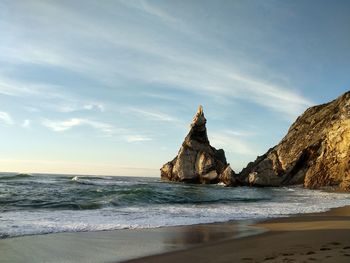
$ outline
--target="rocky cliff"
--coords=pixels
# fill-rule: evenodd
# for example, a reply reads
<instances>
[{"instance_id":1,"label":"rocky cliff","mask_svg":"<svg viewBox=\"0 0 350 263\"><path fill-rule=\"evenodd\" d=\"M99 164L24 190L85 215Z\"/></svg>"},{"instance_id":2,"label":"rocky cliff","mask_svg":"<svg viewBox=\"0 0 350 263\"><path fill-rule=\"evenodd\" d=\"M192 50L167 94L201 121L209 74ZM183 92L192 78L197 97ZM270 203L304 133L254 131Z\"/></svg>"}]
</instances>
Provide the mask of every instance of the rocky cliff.
<instances>
[{"instance_id":1,"label":"rocky cliff","mask_svg":"<svg viewBox=\"0 0 350 263\"><path fill-rule=\"evenodd\" d=\"M236 178L244 183L255 186L275 186L297 184L303 184L308 188L317 188L327 186L331 186L338 187L342 190L350 190L350 91L329 103L309 108L298 118L290 128L287 134L278 145L272 148L265 154L259 157L253 162L248 165Z\"/></svg>"},{"instance_id":2,"label":"rocky cliff","mask_svg":"<svg viewBox=\"0 0 350 263\"><path fill-rule=\"evenodd\" d=\"M204 115L202 106L200 106L191 124L190 130L183 143L176 157L171 161L163 165L161 169L161 179L165 180L196 183L219 183L221 182L228 186L234 184L234 181L233 177L234 173L226 160L224 150L220 149L218 150L211 146L207 137L206 120Z\"/></svg>"}]
</instances>

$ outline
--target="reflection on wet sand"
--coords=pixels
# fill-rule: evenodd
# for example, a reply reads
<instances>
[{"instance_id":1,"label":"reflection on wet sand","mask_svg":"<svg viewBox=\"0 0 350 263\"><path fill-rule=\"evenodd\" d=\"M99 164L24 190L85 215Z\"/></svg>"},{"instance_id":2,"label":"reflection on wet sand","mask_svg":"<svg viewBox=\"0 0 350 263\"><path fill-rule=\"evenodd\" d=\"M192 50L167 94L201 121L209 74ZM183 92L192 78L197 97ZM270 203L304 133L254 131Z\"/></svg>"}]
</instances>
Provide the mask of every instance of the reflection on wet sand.
<instances>
[{"instance_id":1,"label":"reflection on wet sand","mask_svg":"<svg viewBox=\"0 0 350 263\"><path fill-rule=\"evenodd\" d=\"M163 237L163 243L166 247L175 249L184 248L191 246L208 242L213 242L222 240L230 238L240 238L246 236L252 235L259 234L266 230L259 228L250 226L254 221L237 221L233 223L229 222L223 223L204 224L191 226L186 226L169 228L170 231L165 231L161 228L159 229L160 233Z\"/></svg>"},{"instance_id":2,"label":"reflection on wet sand","mask_svg":"<svg viewBox=\"0 0 350 263\"><path fill-rule=\"evenodd\" d=\"M239 237L256 233L254 228L247 227L247 222L237 222L219 223L188 226L167 227L148 229L133 229L110 231L67 233L27 236L5 239L0 239L0 254L2 263L13 263L24 262L28 263L47 262L115 262L156 254L193 247L204 243Z\"/></svg>"}]
</instances>

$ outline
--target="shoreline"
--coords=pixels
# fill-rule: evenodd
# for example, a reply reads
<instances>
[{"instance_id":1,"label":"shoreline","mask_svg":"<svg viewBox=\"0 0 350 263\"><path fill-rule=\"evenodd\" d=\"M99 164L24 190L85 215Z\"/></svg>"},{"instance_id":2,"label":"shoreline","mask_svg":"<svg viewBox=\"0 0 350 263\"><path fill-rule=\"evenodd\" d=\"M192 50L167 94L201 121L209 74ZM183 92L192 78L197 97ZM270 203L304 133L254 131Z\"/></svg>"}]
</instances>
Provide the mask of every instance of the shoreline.
<instances>
[{"instance_id":1,"label":"shoreline","mask_svg":"<svg viewBox=\"0 0 350 263\"><path fill-rule=\"evenodd\" d=\"M127 229L85 232L72 232L30 235L0 239L0 254L2 263L25 262L102 262L118 262L146 256L191 248L203 244L237 237L242 234L245 236L256 234L258 230L248 227L246 221L230 221L228 222L164 227L136 229Z\"/></svg>"},{"instance_id":2,"label":"shoreline","mask_svg":"<svg viewBox=\"0 0 350 263\"><path fill-rule=\"evenodd\" d=\"M125 261L125 263L170 262L188 262L192 261L203 262L310 262L349 262L350 258L350 206L343 206L345 207L333 208L325 212L293 215L289 217L285 217L263 220L250 226L267 230L265 232L257 235L248 236L236 239L232 238L204 244L191 248Z\"/></svg>"},{"instance_id":3,"label":"shoreline","mask_svg":"<svg viewBox=\"0 0 350 263\"><path fill-rule=\"evenodd\" d=\"M350 206L333 208L325 212L305 214L299 214L287 217L283 217L260 220L240 220L217 223L201 224L185 226L177 226L142 229L133 229L87 232L62 233L14 237L0 240L0 253L2 257L2 262L89 262L153 262L157 261L172 262L186 261L186 258L196 259L202 262L225 262L233 257L239 262L238 257L243 262L259 262L270 257L271 262L278 257L274 251L265 247L246 249L251 244L268 244L281 251L286 250L285 254L296 254L280 244L289 244L290 240L307 240L312 243L312 239L322 240L326 236L334 242L342 244L343 247L350 246ZM341 256L350 261L350 249L343 251ZM209 251L220 251L220 257L215 253ZM315 247L327 244L319 244L315 242ZM298 251L304 251L300 247ZM349 257L343 256L349 253ZM252 252L256 258L252 257Z\"/></svg>"}]
</instances>

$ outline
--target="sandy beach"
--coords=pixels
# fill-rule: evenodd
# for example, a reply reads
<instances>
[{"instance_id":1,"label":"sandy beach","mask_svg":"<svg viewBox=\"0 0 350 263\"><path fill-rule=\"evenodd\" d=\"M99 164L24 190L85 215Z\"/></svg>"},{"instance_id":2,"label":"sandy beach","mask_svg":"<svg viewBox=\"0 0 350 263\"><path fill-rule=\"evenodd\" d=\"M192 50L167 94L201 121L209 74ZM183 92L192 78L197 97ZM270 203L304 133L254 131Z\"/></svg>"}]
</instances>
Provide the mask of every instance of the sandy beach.
<instances>
[{"instance_id":1,"label":"sandy beach","mask_svg":"<svg viewBox=\"0 0 350 263\"><path fill-rule=\"evenodd\" d=\"M249 227L247 221L238 222L234 222L220 223L185 226L165 227L144 229L131 229L108 231L63 233L25 236L4 239L0 239L0 247L1 263L16 263L24 262L28 263L51 262L118 262L150 255L185 249L203 244L241 236L253 235L261 232L264 230Z\"/></svg>"},{"instance_id":2,"label":"sandy beach","mask_svg":"<svg viewBox=\"0 0 350 263\"><path fill-rule=\"evenodd\" d=\"M134 262L255 262L350 262L350 207L337 208L325 213L309 214L268 220L255 224L248 221L239 221L233 222L147 229L71 233L67 233L27 236L0 240L1 263L12 262L119 262L123 261Z\"/></svg>"},{"instance_id":3,"label":"sandy beach","mask_svg":"<svg viewBox=\"0 0 350 263\"><path fill-rule=\"evenodd\" d=\"M269 231L258 235L243 237L239 239L233 238L210 243L180 251L167 253L128 261L136 263L157 262L345 262L350 262L350 207L344 207L342 208L337 208L325 213L311 214L279 219L268 220L254 225L268 230Z\"/></svg>"}]
</instances>

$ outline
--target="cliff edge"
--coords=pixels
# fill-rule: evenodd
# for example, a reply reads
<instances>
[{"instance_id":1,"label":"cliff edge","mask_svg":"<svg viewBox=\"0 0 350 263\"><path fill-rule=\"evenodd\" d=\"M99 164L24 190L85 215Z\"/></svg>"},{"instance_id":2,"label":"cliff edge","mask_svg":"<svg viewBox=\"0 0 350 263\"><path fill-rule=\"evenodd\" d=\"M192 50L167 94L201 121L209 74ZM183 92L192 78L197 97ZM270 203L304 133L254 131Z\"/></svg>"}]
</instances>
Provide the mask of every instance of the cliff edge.
<instances>
[{"instance_id":1,"label":"cliff edge","mask_svg":"<svg viewBox=\"0 0 350 263\"><path fill-rule=\"evenodd\" d=\"M325 104L312 107L306 110L292 125L287 134L278 145L270 149L267 153L258 157L255 161L248 164L237 177L242 183L254 186L276 186L298 184L303 184L308 188L317 188L331 186L346 191L350 191L350 92L347 92L335 100Z\"/></svg>"}]
</instances>

